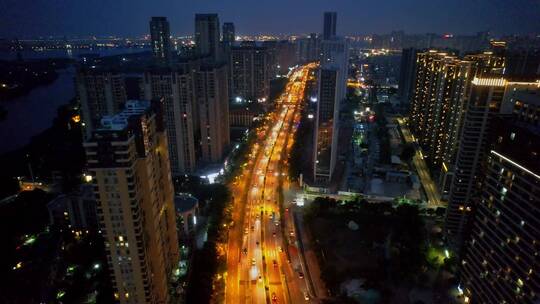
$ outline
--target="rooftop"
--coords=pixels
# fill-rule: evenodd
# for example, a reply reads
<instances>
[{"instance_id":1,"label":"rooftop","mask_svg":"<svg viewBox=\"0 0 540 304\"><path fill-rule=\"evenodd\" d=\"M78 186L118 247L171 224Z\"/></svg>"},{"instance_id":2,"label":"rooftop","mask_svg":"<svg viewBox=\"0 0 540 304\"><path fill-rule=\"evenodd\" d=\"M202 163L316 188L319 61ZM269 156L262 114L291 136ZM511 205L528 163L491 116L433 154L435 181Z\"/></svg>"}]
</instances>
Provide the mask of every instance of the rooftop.
<instances>
[{"instance_id":1,"label":"rooftop","mask_svg":"<svg viewBox=\"0 0 540 304\"><path fill-rule=\"evenodd\" d=\"M198 199L188 193L180 193L175 196L174 200L175 210L180 213L182 213L193 209L198 203Z\"/></svg>"},{"instance_id":2,"label":"rooftop","mask_svg":"<svg viewBox=\"0 0 540 304\"><path fill-rule=\"evenodd\" d=\"M131 116L138 115L145 113L149 108L151 104L150 101L142 100L128 100L125 105L125 109L121 112L117 114L108 116L104 116L101 120L101 126L100 130L107 130L116 131L125 129L128 125L128 121Z\"/></svg>"}]
</instances>

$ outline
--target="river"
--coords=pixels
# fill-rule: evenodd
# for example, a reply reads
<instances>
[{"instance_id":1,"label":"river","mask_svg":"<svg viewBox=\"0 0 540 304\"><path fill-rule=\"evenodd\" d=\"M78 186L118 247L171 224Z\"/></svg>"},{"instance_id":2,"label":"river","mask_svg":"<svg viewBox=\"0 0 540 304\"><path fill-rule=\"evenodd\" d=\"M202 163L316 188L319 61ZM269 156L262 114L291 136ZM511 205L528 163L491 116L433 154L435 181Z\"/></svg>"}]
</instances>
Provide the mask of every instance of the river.
<instances>
[{"instance_id":1,"label":"river","mask_svg":"<svg viewBox=\"0 0 540 304\"><path fill-rule=\"evenodd\" d=\"M34 88L28 94L2 103L2 105L8 112L6 119L0 122L0 154L20 148L29 143L32 137L42 132L51 126L53 120L56 116L58 107L68 103L75 95L74 79L75 71L74 66L58 71L59 77L51 84ZM59 50L37 52L27 51L22 54L24 59L63 58L77 58L80 54L98 53L102 56L115 55L145 51L148 49L100 49L96 50L73 51ZM0 59L8 60L16 58L16 54L12 52L0 52Z\"/></svg>"}]
</instances>

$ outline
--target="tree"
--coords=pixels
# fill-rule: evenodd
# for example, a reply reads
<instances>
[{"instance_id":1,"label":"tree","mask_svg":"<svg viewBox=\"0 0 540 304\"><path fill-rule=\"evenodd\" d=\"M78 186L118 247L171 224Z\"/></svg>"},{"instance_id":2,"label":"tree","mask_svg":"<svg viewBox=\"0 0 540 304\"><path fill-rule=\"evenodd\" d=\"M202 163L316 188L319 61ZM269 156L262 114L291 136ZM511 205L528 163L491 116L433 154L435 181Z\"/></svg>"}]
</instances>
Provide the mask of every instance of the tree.
<instances>
[{"instance_id":1,"label":"tree","mask_svg":"<svg viewBox=\"0 0 540 304\"><path fill-rule=\"evenodd\" d=\"M404 162L409 163L412 159L414 156L416 152L416 150L413 144L408 143L403 146L400 156L400 159Z\"/></svg>"},{"instance_id":2,"label":"tree","mask_svg":"<svg viewBox=\"0 0 540 304\"><path fill-rule=\"evenodd\" d=\"M446 213L446 208L442 207L438 207L435 212L436 215L440 217L444 216Z\"/></svg>"}]
</instances>

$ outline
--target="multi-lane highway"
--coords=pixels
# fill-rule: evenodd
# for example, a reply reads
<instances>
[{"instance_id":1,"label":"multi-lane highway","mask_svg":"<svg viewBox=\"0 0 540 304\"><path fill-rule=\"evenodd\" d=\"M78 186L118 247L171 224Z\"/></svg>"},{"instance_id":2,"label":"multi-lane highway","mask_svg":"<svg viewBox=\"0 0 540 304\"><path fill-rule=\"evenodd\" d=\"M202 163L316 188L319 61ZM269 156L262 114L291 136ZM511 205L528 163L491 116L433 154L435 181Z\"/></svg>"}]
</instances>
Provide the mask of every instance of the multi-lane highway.
<instances>
[{"instance_id":1,"label":"multi-lane highway","mask_svg":"<svg viewBox=\"0 0 540 304\"><path fill-rule=\"evenodd\" d=\"M286 176L286 156L291 148L296 124L300 118L300 110L310 72L316 65L310 64L298 68L292 71L284 93L279 99L275 110L267 115L265 125L259 128L259 142L253 145L243 172L235 180L232 191L235 197L233 215L234 227L229 230L227 253L227 269L225 299L226 303L309 303L311 296L308 280L304 276L302 264L296 250L288 250L295 247L287 244L295 244L295 226L286 218L281 219L280 214L287 214L280 202L280 184Z\"/></svg>"}]
</instances>

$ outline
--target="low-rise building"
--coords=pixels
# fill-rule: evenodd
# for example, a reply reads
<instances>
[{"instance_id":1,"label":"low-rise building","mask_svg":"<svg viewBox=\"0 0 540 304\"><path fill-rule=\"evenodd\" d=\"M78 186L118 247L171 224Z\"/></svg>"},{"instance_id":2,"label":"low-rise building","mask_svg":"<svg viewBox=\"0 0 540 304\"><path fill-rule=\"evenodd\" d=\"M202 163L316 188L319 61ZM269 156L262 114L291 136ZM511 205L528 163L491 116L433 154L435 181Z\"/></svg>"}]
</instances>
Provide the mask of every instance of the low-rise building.
<instances>
[{"instance_id":1,"label":"low-rise building","mask_svg":"<svg viewBox=\"0 0 540 304\"><path fill-rule=\"evenodd\" d=\"M178 229L180 234L188 235L194 232L197 225L197 218L199 214L199 208L198 199L190 194L186 193L180 193L175 196L174 203L176 212L177 224Z\"/></svg>"},{"instance_id":2,"label":"low-rise building","mask_svg":"<svg viewBox=\"0 0 540 304\"><path fill-rule=\"evenodd\" d=\"M67 194L62 194L53 199L46 205L49 213L50 224L62 230L70 230L74 233L79 233L91 231L97 231L98 225L96 207L96 202L91 184L83 184L77 190Z\"/></svg>"}]
</instances>

